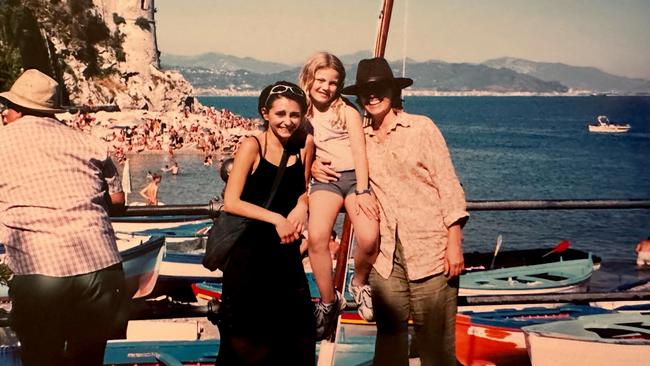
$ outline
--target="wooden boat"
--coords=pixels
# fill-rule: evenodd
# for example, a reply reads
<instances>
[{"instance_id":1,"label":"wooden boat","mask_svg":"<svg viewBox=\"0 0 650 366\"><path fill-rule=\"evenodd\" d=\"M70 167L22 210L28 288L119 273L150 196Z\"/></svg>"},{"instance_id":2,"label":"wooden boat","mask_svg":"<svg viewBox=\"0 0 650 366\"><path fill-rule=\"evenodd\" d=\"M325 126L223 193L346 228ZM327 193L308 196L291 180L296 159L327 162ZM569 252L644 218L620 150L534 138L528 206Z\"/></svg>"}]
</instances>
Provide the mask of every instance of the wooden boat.
<instances>
[{"instance_id":1,"label":"wooden boat","mask_svg":"<svg viewBox=\"0 0 650 366\"><path fill-rule=\"evenodd\" d=\"M184 223L170 227L157 227L133 232L134 235L144 235L165 236L167 239L180 238L185 240L198 237L206 237L209 229L212 225L212 221L208 220L200 220L198 221L193 221L188 223Z\"/></svg>"},{"instance_id":2,"label":"wooden boat","mask_svg":"<svg viewBox=\"0 0 650 366\"><path fill-rule=\"evenodd\" d=\"M532 294L566 292L578 291L583 288L593 273L593 263L591 258L547 263L543 264L488 270L471 271L460 276L460 283L459 296L510 294Z\"/></svg>"},{"instance_id":3,"label":"wooden boat","mask_svg":"<svg viewBox=\"0 0 650 366\"><path fill-rule=\"evenodd\" d=\"M566 255L570 258L576 258L583 257L583 259L564 260L560 255L558 262L555 256L542 257L545 250L523 251L511 251L499 262L501 266L510 264L519 266L486 270L484 266L489 266L492 257L485 254L476 253L468 255L469 266L470 270L460 276L460 296L480 295L511 294L528 294L554 292L567 292L580 290L593 273L594 259L589 253L573 250ZM195 294L204 298L213 297L221 291L221 284L213 281L203 281L193 286ZM312 297L317 299L320 295L312 272L306 272ZM345 290L344 297L351 302L353 297ZM348 264L348 276L353 274L353 266ZM519 263L541 263L532 265L522 265ZM518 258L515 253L524 256ZM543 263L546 259L552 262ZM356 320L350 316L349 320ZM600 258L596 259L600 264Z\"/></svg>"},{"instance_id":4,"label":"wooden boat","mask_svg":"<svg viewBox=\"0 0 650 366\"><path fill-rule=\"evenodd\" d=\"M210 340L178 341L120 341L110 340L107 345L104 360L104 365L116 366L121 365L156 366L173 365L211 366L216 364L216 356L218 352L220 341L214 339ZM362 336L348 337L342 336L340 341L337 345L334 364L356 366L371 365L374 354L374 348L375 338L371 336ZM320 351L320 344L317 344L317 358Z\"/></svg>"},{"instance_id":5,"label":"wooden boat","mask_svg":"<svg viewBox=\"0 0 650 366\"><path fill-rule=\"evenodd\" d=\"M495 259L493 253L481 252L470 252L464 254L464 258L466 270L485 269L489 269L492 261L494 259L494 268L505 268L535 265L560 261L565 260L585 259L590 257L589 253L581 250L570 248L560 248L563 250L550 250L547 248L535 249L511 250L500 251ZM598 269L602 260L598 255L590 255L593 263L594 270Z\"/></svg>"},{"instance_id":6,"label":"wooden boat","mask_svg":"<svg viewBox=\"0 0 650 366\"><path fill-rule=\"evenodd\" d=\"M131 294L132 298L138 298L146 296L150 294L154 288L157 281L165 249L165 237L154 237L118 238L117 242L122 258L122 263L127 283L127 293ZM4 285L0 285L0 302L6 302L10 301L8 294L8 287ZM0 244L0 260L5 254L5 247Z\"/></svg>"},{"instance_id":7,"label":"wooden boat","mask_svg":"<svg viewBox=\"0 0 650 366\"><path fill-rule=\"evenodd\" d=\"M162 254L161 260L155 283L155 287L150 291L149 297L168 296L177 301L186 302L194 302L196 300L191 287L194 282L215 281L219 282L222 276L222 271L216 271L212 272L202 266L202 262L203 252L178 252L170 249L178 246L180 243L167 243L168 238L159 236L149 236L117 233L118 243L123 242L142 242L154 237L164 238L166 247Z\"/></svg>"},{"instance_id":8,"label":"wooden boat","mask_svg":"<svg viewBox=\"0 0 650 366\"><path fill-rule=\"evenodd\" d=\"M161 229L167 229L189 224L211 224L212 220L203 216L160 216L156 217L144 216L135 216L131 217L112 217L111 220L115 233L131 233L148 230Z\"/></svg>"},{"instance_id":9,"label":"wooden boat","mask_svg":"<svg viewBox=\"0 0 650 366\"><path fill-rule=\"evenodd\" d=\"M104 359L104 365L108 365L112 366L123 365L153 366L158 365L187 365L202 366L215 365L217 352L219 347L219 340L211 340L175 341L124 341L112 340L107 343Z\"/></svg>"},{"instance_id":10,"label":"wooden boat","mask_svg":"<svg viewBox=\"0 0 650 366\"><path fill-rule=\"evenodd\" d=\"M139 298L147 296L152 292L157 282L161 265L165 251L165 238L160 236L140 240L136 239L128 241L122 240L118 240L118 246L123 261L122 263L127 284L127 293L132 294L132 298Z\"/></svg>"},{"instance_id":11,"label":"wooden boat","mask_svg":"<svg viewBox=\"0 0 650 366\"><path fill-rule=\"evenodd\" d=\"M193 283L210 282L220 282L223 275L219 270L212 272L202 266L202 262L203 254L174 252L168 250L163 257L159 276L156 286L152 293L154 297L163 295L168 296L177 301L188 302L193 302L197 300L192 289Z\"/></svg>"},{"instance_id":12,"label":"wooden boat","mask_svg":"<svg viewBox=\"0 0 650 366\"><path fill-rule=\"evenodd\" d=\"M467 311L458 313L456 317L456 355L459 362L464 365L486 365L490 364L499 365L525 365L529 363L524 334L521 327L561 320L570 320L585 315L606 313L611 312L605 309L583 305L563 305L554 307L531 307L517 310L513 309L502 309L494 311Z\"/></svg>"},{"instance_id":13,"label":"wooden boat","mask_svg":"<svg viewBox=\"0 0 650 366\"><path fill-rule=\"evenodd\" d=\"M645 312L650 311L650 301L646 300L630 300L626 301L599 301L591 302L590 305L616 310L618 312ZM637 292L650 290L650 277L646 277L641 279L622 284L610 290L614 293L621 292Z\"/></svg>"},{"instance_id":14,"label":"wooden boat","mask_svg":"<svg viewBox=\"0 0 650 366\"><path fill-rule=\"evenodd\" d=\"M618 365L635 366L648 365L650 358L650 314L613 313L579 317L575 320L527 326L522 328L525 334L530 359L533 366L554 365L552 366L576 365L603 366Z\"/></svg>"}]
</instances>

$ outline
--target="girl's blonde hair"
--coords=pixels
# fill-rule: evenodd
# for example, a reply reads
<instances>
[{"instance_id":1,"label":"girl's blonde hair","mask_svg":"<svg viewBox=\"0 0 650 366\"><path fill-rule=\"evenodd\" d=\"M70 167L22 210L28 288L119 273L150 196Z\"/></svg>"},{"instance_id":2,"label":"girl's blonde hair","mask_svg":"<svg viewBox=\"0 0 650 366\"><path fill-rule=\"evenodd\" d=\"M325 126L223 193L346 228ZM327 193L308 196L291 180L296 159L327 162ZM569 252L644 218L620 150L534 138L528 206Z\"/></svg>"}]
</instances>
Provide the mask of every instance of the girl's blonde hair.
<instances>
[{"instance_id":1,"label":"girl's blonde hair","mask_svg":"<svg viewBox=\"0 0 650 366\"><path fill-rule=\"evenodd\" d=\"M315 73L319 70L325 68L330 68L334 70L339 74L339 78L336 93L330 107L335 112L336 118L335 123L343 128L346 128L345 117L345 103L341 96L341 91L344 85L346 74L345 69L340 59L334 55L327 52L318 52L310 57L305 63L302 68L299 77L299 81L300 87L304 90L305 94L309 96L309 92L315 81ZM309 117L313 116L313 104L310 97L307 97L307 111L306 116Z\"/></svg>"}]
</instances>

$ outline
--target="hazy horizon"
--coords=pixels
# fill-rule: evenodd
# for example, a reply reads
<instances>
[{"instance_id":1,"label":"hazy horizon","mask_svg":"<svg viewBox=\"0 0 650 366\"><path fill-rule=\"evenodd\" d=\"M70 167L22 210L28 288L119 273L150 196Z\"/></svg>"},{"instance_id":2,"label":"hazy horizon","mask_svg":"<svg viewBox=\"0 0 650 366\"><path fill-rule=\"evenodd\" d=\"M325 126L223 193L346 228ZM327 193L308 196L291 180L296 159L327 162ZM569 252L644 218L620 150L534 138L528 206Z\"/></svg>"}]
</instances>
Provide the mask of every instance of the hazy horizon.
<instances>
[{"instance_id":1,"label":"hazy horizon","mask_svg":"<svg viewBox=\"0 0 650 366\"><path fill-rule=\"evenodd\" d=\"M650 21L650 0L625 0L614 2L603 0L548 0L541 2L526 0L503 0L486 2L478 0L439 0L435 1L395 0L386 56L390 60L402 59L404 55L417 61L436 60L451 62L481 63L487 60L503 57L519 58L539 62L561 63L574 66L590 66L615 75L650 80ZM291 65L300 64L315 51L326 50L339 55L345 55L372 48L381 1L354 0L306 1L277 0L273 3L256 0L237 2L218 0L188 0L183 2L156 0L158 45L163 54L194 55L212 52Z\"/></svg>"}]
</instances>

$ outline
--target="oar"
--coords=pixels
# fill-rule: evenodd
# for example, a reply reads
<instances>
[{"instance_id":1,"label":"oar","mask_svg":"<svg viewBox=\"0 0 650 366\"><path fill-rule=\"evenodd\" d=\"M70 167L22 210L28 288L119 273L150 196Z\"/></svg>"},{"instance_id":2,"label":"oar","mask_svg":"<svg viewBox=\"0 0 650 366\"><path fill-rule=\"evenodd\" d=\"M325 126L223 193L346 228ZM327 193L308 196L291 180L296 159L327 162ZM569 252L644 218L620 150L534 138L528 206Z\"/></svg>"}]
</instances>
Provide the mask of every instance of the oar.
<instances>
[{"instance_id":1,"label":"oar","mask_svg":"<svg viewBox=\"0 0 650 366\"><path fill-rule=\"evenodd\" d=\"M559 253L564 251L568 249L570 245L570 242L567 240L563 240L557 244L553 249L542 256L542 258L547 256L553 253Z\"/></svg>"},{"instance_id":2,"label":"oar","mask_svg":"<svg viewBox=\"0 0 650 366\"><path fill-rule=\"evenodd\" d=\"M500 247L502 243L502 236L500 233L497 237L494 255L493 256L489 269L493 269L495 262L495 260L499 251Z\"/></svg>"}]
</instances>

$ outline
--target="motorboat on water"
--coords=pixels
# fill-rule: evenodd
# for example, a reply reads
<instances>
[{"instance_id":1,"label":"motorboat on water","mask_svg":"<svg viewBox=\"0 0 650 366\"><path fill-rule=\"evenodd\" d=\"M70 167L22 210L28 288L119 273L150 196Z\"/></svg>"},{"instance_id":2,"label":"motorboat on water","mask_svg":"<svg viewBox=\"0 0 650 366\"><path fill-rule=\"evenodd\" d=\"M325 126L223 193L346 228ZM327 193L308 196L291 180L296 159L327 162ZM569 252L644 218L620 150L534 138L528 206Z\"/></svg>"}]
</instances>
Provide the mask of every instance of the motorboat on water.
<instances>
[{"instance_id":1,"label":"motorboat on water","mask_svg":"<svg viewBox=\"0 0 650 366\"><path fill-rule=\"evenodd\" d=\"M613 123L609 121L607 116L602 115L597 117L597 122L594 124L589 124L588 127L589 132L602 133L625 133L632 127L628 124L619 124Z\"/></svg>"}]
</instances>

